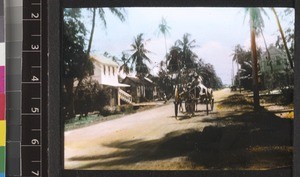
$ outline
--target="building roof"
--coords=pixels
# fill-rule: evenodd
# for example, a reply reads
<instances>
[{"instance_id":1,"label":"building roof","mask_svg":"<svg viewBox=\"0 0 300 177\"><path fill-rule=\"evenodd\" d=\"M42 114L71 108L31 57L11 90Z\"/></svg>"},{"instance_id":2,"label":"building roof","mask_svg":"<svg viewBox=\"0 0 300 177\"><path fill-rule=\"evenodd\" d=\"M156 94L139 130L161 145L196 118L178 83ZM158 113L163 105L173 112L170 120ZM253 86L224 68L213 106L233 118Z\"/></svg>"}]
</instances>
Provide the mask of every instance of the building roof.
<instances>
[{"instance_id":1,"label":"building roof","mask_svg":"<svg viewBox=\"0 0 300 177\"><path fill-rule=\"evenodd\" d=\"M139 83L140 85L141 82L139 78L138 77L130 76L126 76L123 81L123 82L127 79L135 83Z\"/></svg>"},{"instance_id":2,"label":"building roof","mask_svg":"<svg viewBox=\"0 0 300 177\"><path fill-rule=\"evenodd\" d=\"M130 76L126 76L126 78L122 81L123 83L127 81L125 80L129 80L134 83L139 84L149 84L154 85L153 81L150 79L146 77L142 78L144 79L137 78L139 77Z\"/></svg>"},{"instance_id":3,"label":"building roof","mask_svg":"<svg viewBox=\"0 0 300 177\"><path fill-rule=\"evenodd\" d=\"M92 55L93 61L93 63L97 65L98 64L104 64L106 65L118 67L119 66L118 63L117 63L110 58L108 58L102 55Z\"/></svg>"},{"instance_id":4,"label":"building roof","mask_svg":"<svg viewBox=\"0 0 300 177\"><path fill-rule=\"evenodd\" d=\"M272 45L268 47L269 53L270 51L271 59L272 57L273 56L279 56L283 58L285 57L285 52L279 49ZM268 52L264 52L262 55L262 58L265 59L268 54L266 53Z\"/></svg>"}]
</instances>

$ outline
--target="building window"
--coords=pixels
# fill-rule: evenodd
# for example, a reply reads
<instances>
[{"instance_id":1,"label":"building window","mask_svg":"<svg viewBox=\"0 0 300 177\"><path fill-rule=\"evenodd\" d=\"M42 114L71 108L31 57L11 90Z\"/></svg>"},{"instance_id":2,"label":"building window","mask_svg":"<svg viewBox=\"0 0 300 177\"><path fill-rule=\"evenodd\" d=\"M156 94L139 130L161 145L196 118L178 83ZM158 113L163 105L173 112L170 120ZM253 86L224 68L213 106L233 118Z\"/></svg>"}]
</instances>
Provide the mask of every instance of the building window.
<instances>
[{"instance_id":1,"label":"building window","mask_svg":"<svg viewBox=\"0 0 300 177\"><path fill-rule=\"evenodd\" d=\"M108 75L112 74L110 72L110 66L108 66Z\"/></svg>"},{"instance_id":2,"label":"building window","mask_svg":"<svg viewBox=\"0 0 300 177\"><path fill-rule=\"evenodd\" d=\"M113 66L113 77L115 74L115 68Z\"/></svg>"},{"instance_id":3,"label":"building window","mask_svg":"<svg viewBox=\"0 0 300 177\"><path fill-rule=\"evenodd\" d=\"M106 74L106 67L107 66L103 65L103 72L105 76Z\"/></svg>"}]
</instances>

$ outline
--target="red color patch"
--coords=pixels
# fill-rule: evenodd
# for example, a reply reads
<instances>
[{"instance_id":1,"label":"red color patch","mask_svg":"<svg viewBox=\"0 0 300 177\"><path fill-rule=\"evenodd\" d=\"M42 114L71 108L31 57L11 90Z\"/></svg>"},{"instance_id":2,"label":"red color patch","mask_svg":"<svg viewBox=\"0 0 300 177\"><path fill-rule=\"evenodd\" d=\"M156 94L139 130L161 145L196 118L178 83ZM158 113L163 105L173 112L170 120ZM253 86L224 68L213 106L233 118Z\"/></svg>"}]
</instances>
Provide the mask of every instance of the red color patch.
<instances>
[{"instance_id":1,"label":"red color patch","mask_svg":"<svg viewBox=\"0 0 300 177\"><path fill-rule=\"evenodd\" d=\"M0 94L0 120L5 120L5 94L1 93Z\"/></svg>"}]
</instances>

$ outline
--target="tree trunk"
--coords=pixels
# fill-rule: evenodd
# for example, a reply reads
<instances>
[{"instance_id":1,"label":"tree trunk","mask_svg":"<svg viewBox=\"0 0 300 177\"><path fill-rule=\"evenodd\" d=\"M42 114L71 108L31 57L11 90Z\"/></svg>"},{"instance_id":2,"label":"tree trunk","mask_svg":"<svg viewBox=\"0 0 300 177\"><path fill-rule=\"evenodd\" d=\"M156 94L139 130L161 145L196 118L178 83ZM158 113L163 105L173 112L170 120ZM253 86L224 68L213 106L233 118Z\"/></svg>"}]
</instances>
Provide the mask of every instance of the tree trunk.
<instances>
[{"instance_id":1,"label":"tree trunk","mask_svg":"<svg viewBox=\"0 0 300 177\"><path fill-rule=\"evenodd\" d=\"M253 87L253 94L254 106L254 110L258 110L260 106L259 100L259 96L258 79L258 59L256 47L255 30L253 24L254 23L253 20L252 14L250 14L250 24L251 42L252 60L252 69Z\"/></svg>"},{"instance_id":2,"label":"tree trunk","mask_svg":"<svg viewBox=\"0 0 300 177\"><path fill-rule=\"evenodd\" d=\"M93 37L94 35L95 24L96 14L96 10L98 9L94 8L93 7L93 12L92 25L90 37L87 50L87 58L88 56L87 60L89 60L90 56L90 52L92 44ZM82 80L85 78L79 78L78 84L74 95L77 95L78 89L81 86L82 82ZM85 63L83 63L82 66L83 68L86 67Z\"/></svg>"},{"instance_id":3,"label":"tree trunk","mask_svg":"<svg viewBox=\"0 0 300 177\"><path fill-rule=\"evenodd\" d=\"M91 47L92 45L92 41L93 39L95 26L96 12L97 9L95 8L93 8L93 14L92 23L92 27L90 36L87 52L88 57L90 54Z\"/></svg>"},{"instance_id":4,"label":"tree trunk","mask_svg":"<svg viewBox=\"0 0 300 177\"><path fill-rule=\"evenodd\" d=\"M75 117L75 113L74 100L74 95L73 91L74 85L73 86L74 82L74 79L72 78L66 78L64 84L65 82L65 86L67 95L68 103L66 107L66 111L67 111L66 115L68 119L71 118Z\"/></svg>"},{"instance_id":5,"label":"tree trunk","mask_svg":"<svg viewBox=\"0 0 300 177\"><path fill-rule=\"evenodd\" d=\"M236 60L237 66L237 75L238 79L237 77L238 81L238 85L239 91L241 94L241 86L240 73L238 60Z\"/></svg>"},{"instance_id":6,"label":"tree trunk","mask_svg":"<svg viewBox=\"0 0 300 177\"><path fill-rule=\"evenodd\" d=\"M166 64L165 62L167 68L167 49L166 36L164 34L165 45L166 55L165 53L166 60Z\"/></svg>"},{"instance_id":7,"label":"tree trunk","mask_svg":"<svg viewBox=\"0 0 300 177\"><path fill-rule=\"evenodd\" d=\"M285 48L289 63L292 70L294 70L294 65L292 60L291 57L290 53L288 49L285 37L280 23L277 13L274 8L271 8L275 16L276 20L279 30L280 33L283 41L284 47Z\"/></svg>"}]
</instances>

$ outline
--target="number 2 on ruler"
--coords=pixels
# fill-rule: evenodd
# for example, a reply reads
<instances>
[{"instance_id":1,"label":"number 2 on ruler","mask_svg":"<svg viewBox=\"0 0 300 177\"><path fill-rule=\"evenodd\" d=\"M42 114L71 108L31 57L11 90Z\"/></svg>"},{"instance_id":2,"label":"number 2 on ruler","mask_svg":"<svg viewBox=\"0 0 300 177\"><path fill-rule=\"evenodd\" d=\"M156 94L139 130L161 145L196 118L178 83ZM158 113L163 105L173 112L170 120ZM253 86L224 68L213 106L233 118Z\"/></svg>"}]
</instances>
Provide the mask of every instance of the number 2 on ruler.
<instances>
[{"instance_id":1,"label":"number 2 on ruler","mask_svg":"<svg viewBox=\"0 0 300 177\"><path fill-rule=\"evenodd\" d=\"M32 174L37 175L35 176L39 176L39 170L35 171L37 172L33 171L32 170Z\"/></svg>"},{"instance_id":2,"label":"number 2 on ruler","mask_svg":"<svg viewBox=\"0 0 300 177\"><path fill-rule=\"evenodd\" d=\"M31 13L31 18L35 18L35 19L39 18L39 13L34 14L36 13Z\"/></svg>"}]
</instances>

